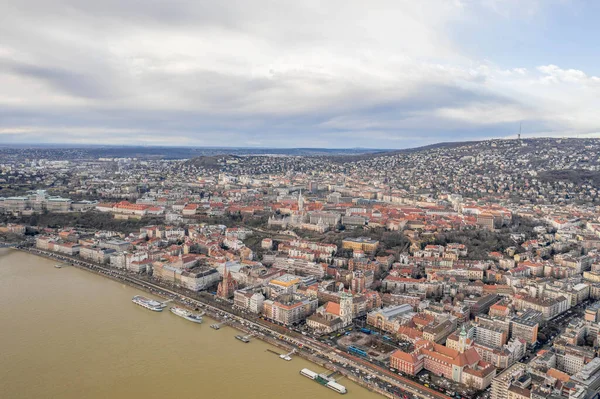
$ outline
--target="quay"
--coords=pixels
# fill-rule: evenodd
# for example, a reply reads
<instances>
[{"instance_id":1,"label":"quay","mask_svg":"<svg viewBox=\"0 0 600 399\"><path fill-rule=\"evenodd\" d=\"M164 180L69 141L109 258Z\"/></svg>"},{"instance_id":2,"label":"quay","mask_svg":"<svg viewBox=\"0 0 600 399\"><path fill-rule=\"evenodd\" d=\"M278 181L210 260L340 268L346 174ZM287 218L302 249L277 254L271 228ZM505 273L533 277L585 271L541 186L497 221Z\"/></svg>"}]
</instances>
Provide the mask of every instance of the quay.
<instances>
[{"instance_id":1,"label":"quay","mask_svg":"<svg viewBox=\"0 0 600 399\"><path fill-rule=\"evenodd\" d=\"M15 248L19 246L19 244L11 243L6 243L2 242L4 243L0 243L0 249L5 248Z\"/></svg>"},{"instance_id":2,"label":"quay","mask_svg":"<svg viewBox=\"0 0 600 399\"><path fill-rule=\"evenodd\" d=\"M291 355L295 354L296 353L296 349L291 349L293 350L286 354L284 353L280 353L276 351L269 349L267 349L267 351L276 355L280 358L287 361L291 361L292 360Z\"/></svg>"},{"instance_id":3,"label":"quay","mask_svg":"<svg viewBox=\"0 0 600 399\"><path fill-rule=\"evenodd\" d=\"M294 354L296 350L294 348L292 351L286 354L281 354L279 357L284 360L289 361L293 360L292 359L291 355L293 355Z\"/></svg>"},{"instance_id":4,"label":"quay","mask_svg":"<svg viewBox=\"0 0 600 399\"><path fill-rule=\"evenodd\" d=\"M403 397L383 389L376 385L352 374L351 370L359 370L365 374L374 375L382 381L398 388L404 396L411 398L416 397L427 399L449 399L449 396L391 372L386 369L354 356L328 346L310 337L303 336L282 326L258 318L253 320L241 316L219 303L209 303L208 299L203 297L193 298L173 290L131 275L123 271L113 269L86 261L32 248L16 248L16 249L51 259L69 262L72 266L101 275L122 283L126 283L137 288L180 304L185 307L194 307L203 308L210 317L225 323L225 318L229 325L247 334L257 333L256 337L270 344L287 351L295 349L298 355L331 371L336 371L350 380L367 389L393 399Z\"/></svg>"}]
</instances>

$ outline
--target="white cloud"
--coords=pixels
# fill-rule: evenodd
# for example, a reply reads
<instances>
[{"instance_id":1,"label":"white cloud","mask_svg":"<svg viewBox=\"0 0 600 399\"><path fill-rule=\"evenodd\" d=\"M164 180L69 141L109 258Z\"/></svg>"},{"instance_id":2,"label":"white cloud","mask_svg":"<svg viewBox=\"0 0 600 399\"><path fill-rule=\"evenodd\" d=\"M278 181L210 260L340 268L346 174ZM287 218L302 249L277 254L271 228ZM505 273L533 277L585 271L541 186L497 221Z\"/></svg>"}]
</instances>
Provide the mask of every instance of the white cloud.
<instances>
[{"instance_id":1,"label":"white cloud","mask_svg":"<svg viewBox=\"0 0 600 399\"><path fill-rule=\"evenodd\" d=\"M248 137L249 142L280 143L284 134L300 143L295 127L307 132L307 142L327 143L326 133L336 131L331 140L339 140L339 132L362 132L379 138L381 143L403 139L407 129L436 132L441 136L447 127L468 129L528 120L542 121L558 130L573 132L600 127L600 120L593 111L599 106L598 78L576 69L563 69L551 64L528 70L519 65L497 66L492 61L471 59L450 35L457 21L480 16L475 13L482 5L499 13L512 12L518 5L517 0L497 0L480 3L472 0L431 0L427 2L388 0L361 1L357 0L305 1L259 0L251 1L178 1L176 5L156 0L142 2L55 0L16 0L0 4L0 14L6 17L0 28L0 106L15 112L0 120L0 130L23 129L21 137L42 132L61 137L93 137L99 131L109 132L111 138L142 133L159 136L167 129L190 142L206 142L226 132ZM535 11L542 4L536 0L528 6ZM33 122L26 119L37 114Z\"/></svg>"},{"instance_id":2,"label":"white cloud","mask_svg":"<svg viewBox=\"0 0 600 399\"><path fill-rule=\"evenodd\" d=\"M436 111L437 116L444 118L461 120L472 124L481 125L491 125L505 123L517 122L532 117L532 112L525 109L519 106L511 105L489 104L491 105L475 105L459 108L441 108Z\"/></svg>"},{"instance_id":3,"label":"white cloud","mask_svg":"<svg viewBox=\"0 0 600 399\"><path fill-rule=\"evenodd\" d=\"M570 83L581 83L585 84L592 83L596 83L600 82L600 78L594 76L588 77L584 71L573 69L563 69L555 65L550 65L540 66L537 68L544 76L540 79L545 83L557 83L561 82Z\"/></svg>"}]
</instances>

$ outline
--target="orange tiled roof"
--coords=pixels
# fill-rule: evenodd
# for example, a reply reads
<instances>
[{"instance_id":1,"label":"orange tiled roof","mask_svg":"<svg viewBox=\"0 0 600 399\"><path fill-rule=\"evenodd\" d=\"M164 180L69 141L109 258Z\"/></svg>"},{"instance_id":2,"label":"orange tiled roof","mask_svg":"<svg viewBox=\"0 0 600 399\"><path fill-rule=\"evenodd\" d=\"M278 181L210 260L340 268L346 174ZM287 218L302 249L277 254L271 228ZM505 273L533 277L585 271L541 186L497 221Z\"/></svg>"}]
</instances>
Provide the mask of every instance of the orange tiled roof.
<instances>
[{"instance_id":1,"label":"orange tiled roof","mask_svg":"<svg viewBox=\"0 0 600 399\"><path fill-rule=\"evenodd\" d=\"M391 357L394 358L413 364L418 362L417 356L413 354L405 352L401 350L397 350L392 353Z\"/></svg>"},{"instance_id":2,"label":"orange tiled roof","mask_svg":"<svg viewBox=\"0 0 600 399\"><path fill-rule=\"evenodd\" d=\"M461 353L455 350L436 343L431 343L428 345L424 346L421 350L423 354L437 361L449 363L461 367L474 364L480 361L481 359L475 348L468 348L465 352Z\"/></svg>"},{"instance_id":3,"label":"orange tiled roof","mask_svg":"<svg viewBox=\"0 0 600 399\"><path fill-rule=\"evenodd\" d=\"M328 313L332 314L337 315L339 316L340 312L340 306L338 303L334 302L328 302L326 305L325 312Z\"/></svg>"},{"instance_id":4,"label":"orange tiled roof","mask_svg":"<svg viewBox=\"0 0 600 399\"><path fill-rule=\"evenodd\" d=\"M550 368L547 372L546 374L551 377L555 378L560 381L565 382L569 381L571 377L567 374L554 368Z\"/></svg>"}]
</instances>

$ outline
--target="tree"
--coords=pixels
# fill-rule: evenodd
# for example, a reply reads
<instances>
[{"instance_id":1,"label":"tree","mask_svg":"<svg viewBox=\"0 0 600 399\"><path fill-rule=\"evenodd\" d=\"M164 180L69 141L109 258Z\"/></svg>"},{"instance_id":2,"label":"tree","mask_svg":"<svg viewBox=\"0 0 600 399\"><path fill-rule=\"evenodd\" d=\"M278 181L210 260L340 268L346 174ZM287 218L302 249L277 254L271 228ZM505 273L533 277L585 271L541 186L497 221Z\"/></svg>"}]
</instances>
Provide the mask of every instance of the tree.
<instances>
[{"instance_id":1,"label":"tree","mask_svg":"<svg viewBox=\"0 0 600 399\"><path fill-rule=\"evenodd\" d=\"M591 334L587 334L587 335L585 338L585 345L590 347L594 347L595 345L595 340L596 342L595 336Z\"/></svg>"},{"instance_id":2,"label":"tree","mask_svg":"<svg viewBox=\"0 0 600 399\"><path fill-rule=\"evenodd\" d=\"M544 344L548 341L547 336L543 333L539 333L538 336L538 341L543 344Z\"/></svg>"}]
</instances>

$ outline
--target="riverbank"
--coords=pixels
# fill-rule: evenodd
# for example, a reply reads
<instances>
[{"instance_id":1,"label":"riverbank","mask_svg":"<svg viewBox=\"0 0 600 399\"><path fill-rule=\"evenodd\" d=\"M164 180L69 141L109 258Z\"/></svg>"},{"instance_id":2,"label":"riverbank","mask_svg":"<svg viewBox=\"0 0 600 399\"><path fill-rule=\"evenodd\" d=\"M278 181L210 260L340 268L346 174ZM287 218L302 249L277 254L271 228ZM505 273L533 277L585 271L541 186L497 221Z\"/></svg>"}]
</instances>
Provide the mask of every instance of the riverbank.
<instances>
[{"instance_id":1,"label":"riverbank","mask_svg":"<svg viewBox=\"0 0 600 399\"><path fill-rule=\"evenodd\" d=\"M289 353L294 348L298 356L331 371L335 371L363 388L390 398L398 397L353 374L344 368L332 362L328 355L321 353L321 349L312 347L292 337L287 337L280 331L275 330L276 325L266 326L243 318L220 307L218 308L209 303L185 295L154 283L140 279L118 270L111 269L75 258L70 258L62 255L35 249L19 249L20 251L55 261L65 262L74 267L93 273L147 292L191 309L201 308L211 318L219 322L223 322L245 334L250 335L282 350Z\"/></svg>"},{"instance_id":2,"label":"riverbank","mask_svg":"<svg viewBox=\"0 0 600 399\"><path fill-rule=\"evenodd\" d=\"M166 311L152 312L130 302L133 296L140 295L162 301L159 297L142 292L128 284L115 282L67 265L60 270L53 267L58 262L22 252L0 249L0 325L0 350L3 360L0 364L0 397L26 399L52 398L71 399L111 399L190 397L261 399L270 398L303 399L338 399L340 395L300 375L299 370L306 368L319 372L326 371L299 356L294 356L292 361L281 360L266 349L284 352L258 339L246 344L234 339L239 330L225 326L217 331L209 327L213 320L206 315L205 324L191 323ZM348 388L347 399L375 399L381 397L340 376L340 382Z\"/></svg>"}]
</instances>

